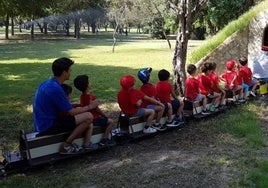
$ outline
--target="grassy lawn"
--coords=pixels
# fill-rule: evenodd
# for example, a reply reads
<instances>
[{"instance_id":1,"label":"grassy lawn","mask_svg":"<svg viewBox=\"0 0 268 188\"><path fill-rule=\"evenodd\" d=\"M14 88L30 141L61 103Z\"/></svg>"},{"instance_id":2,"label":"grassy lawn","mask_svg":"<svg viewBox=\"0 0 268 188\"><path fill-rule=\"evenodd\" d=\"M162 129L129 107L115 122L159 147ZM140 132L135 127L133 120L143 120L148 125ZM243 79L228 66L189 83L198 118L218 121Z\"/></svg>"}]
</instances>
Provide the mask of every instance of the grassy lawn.
<instances>
[{"instance_id":1,"label":"grassy lawn","mask_svg":"<svg viewBox=\"0 0 268 188\"><path fill-rule=\"evenodd\" d=\"M32 113L32 104L34 93L39 84L52 76L51 69L51 64L56 58L64 56L69 57L75 61L72 71L72 76L68 83L72 84L74 77L80 74L88 74L92 85L92 93L98 96L101 102L106 104L108 110L118 110L116 103L116 95L119 88L119 80L122 75L127 74L137 75L138 69L149 66L153 68L152 76L153 82L157 82L157 72L161 69L168 69L172 74L172 65L173 49L169 49L166 41L162 40L151 40L145 36L138 36L134 34L127 38L122 36L115 49L115 53L112 53L112 37L100 33L96 36L90 35L79 40L75 40L71 38L59 40L52 38L45 40L26 41L22 40L12 40L8 43L4 42L0 40L0 116L0 146L6 144L12 150L18 150L18 138L19 130L23 129L27 132L33 132ZM239 182L242 186L261 185L261 187L267 186L267 161L262 160L259 155L254 149L261 150L265 141L262 135L259 118L262 118L262 107L256 103L252 103L239 108L239 114L232 110L222 116L220 120L215 118L200 125L208 128L203 130L206 135L224 135L222 139L219 137L216 142L224 143L229 145L233 144L237 147L241 147L252 155L239 159L238 155L233 159L228 159L228 154L214 163L221 164L232 160L235 170L245 170L241 175ZM128 185L124 178L130 174L136 174L132 167L139 164L127 164L111 170L118 176L111 178L108 171L100 171L96 170L92 172L87 165L94 165L94 161L89 163L90 159L84 156L81 160L71 161L54 169L53 166L45 170L29 176L23 174L19 174L0 180L0 187L75 187L75 185L86 185L90 182L101 187L119 187L123 185ZM73 100L78 102L79 92L74 89ZM138 80L136 86L139 87L141 83ZM208 126L208 124L215 124L216 126ZM248 159L252 162L248 164ZM172 169L170 173L174 173ZM156 178L157 176L148 178Z\"/></svg>"}]
</instances>

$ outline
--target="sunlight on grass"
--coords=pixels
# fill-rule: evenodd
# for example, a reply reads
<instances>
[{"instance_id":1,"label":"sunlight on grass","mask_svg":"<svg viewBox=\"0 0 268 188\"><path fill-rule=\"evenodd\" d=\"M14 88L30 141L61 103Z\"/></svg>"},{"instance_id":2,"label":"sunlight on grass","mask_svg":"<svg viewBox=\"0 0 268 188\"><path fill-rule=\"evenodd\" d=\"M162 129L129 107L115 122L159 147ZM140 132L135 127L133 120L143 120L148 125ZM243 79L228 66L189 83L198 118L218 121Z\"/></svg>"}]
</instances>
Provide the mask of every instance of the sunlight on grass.
<instances>
[{"instance_id":1,"label":"sunlight on grass","mask_svg":"<svg viewBox=\"0 0 268 188\"><path fill-rule=\"evenodd\" d=\"M268 7L268 0L265 0L238 18L238 19L231 22L224 28L215 35L209 39L201 46L197 48L189 54L188 58L187 58L189 62L194 63L196 63L208 54L214 49L219 46L222 42L234 33L237 32L241 31L248 26L252 18L253 18L262 11L266 10Z\"/></svg>"}]
</instances>

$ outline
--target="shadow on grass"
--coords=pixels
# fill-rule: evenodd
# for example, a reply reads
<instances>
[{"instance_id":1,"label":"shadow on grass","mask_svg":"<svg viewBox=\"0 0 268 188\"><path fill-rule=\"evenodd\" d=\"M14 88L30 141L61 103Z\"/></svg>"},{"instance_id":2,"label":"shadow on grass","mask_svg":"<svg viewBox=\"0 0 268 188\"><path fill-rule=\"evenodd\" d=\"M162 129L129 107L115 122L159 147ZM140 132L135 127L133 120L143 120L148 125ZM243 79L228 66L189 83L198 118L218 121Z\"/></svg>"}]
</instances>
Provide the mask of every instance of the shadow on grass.
<instances>
[{"instance_id":1,"label":"shadow on grass","mask_svg":"<svg viewBox=\"0 0 268 188\"><path fill-rule=\"evenodd\" d=\"M52 76L51 65L50 63L25 63L21 64L0 64L0 85L1 89L0 98L0 137L8 140L17 138L19 130L23 129L29 132L33 131L32 112L32 103L34 98L34 94L37 88L42 81L46 80ZM106 66L98 66L88 65L74 64L72 68L72 76L66 83L73 85L72 82L75 77L80 74L88 74L92 87L91 92L98 97L102 104L107 102L111 103L111 102L115 103L118 90L120 89L119 81L122 75L127 74L132 74L136 76L137 70L124 67ZM73 102L78 102L79 100L80 92L73 87ZM137 86L138 88L140 83L137 80Z\"/></svg>"}]
</instances>

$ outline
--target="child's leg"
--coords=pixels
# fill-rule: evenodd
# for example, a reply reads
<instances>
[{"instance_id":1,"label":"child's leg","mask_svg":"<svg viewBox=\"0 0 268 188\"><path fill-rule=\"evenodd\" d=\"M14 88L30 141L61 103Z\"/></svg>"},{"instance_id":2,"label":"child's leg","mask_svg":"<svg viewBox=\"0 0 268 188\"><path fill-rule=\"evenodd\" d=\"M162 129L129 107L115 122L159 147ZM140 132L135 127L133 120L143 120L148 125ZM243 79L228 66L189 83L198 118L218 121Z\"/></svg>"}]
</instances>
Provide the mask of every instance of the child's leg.
<instances>
[{"instance_id":1,"label":"child's leg","mask_svg":"<svg viewBox=\"0 0 268 188\"><path fill-rule=\"evenodd\" d=\"M168 115L168 120L166 121L171 122L172 120L172 110L173 112L171 103L167 103L168 108L167 117Z\"/></svg>"},{"instance_id":2,"label":"child's leg","mask_svg":"<svg viewBox=\"0 0 268 188\"><path fill-rule=\"evenodd\" d=\"M203 103L202 101L203 106L203 110L206 110L207 103L207 99L205 95L202 95L202 99Z\"/></svg>"},{"instance_id":3,"label":"child's leg","mask_svg":"<svg viewBox=\"0 0 268 188\"><path fill-rule=\"evenodd\" d=\"M220 105L225 105L225 100L226 94L225 90L220 90L221 92L221 96Z\"/></svg>"},{"instance_id":4,"label":"child's leg","mask_svg":"<svg viewBox=\"0 0 268 188\"><path fill-rule=\"evenodd\" d=\"M221 94L216 92L213 93L214 97L212 105L213 104L216 106L218 106L220 102L221 96Z\"/></svg>"},{"instance_id":5,"label":"child's leg","mask_svg":"<svg viewBox=\"0 0 268 188\"><path fill-rule=\"evenodd\" d=\"M151 126L152 122L152 120L153 120L155 115L155 111L152 109L145 109L145 116L147 116L146 124L145 127L147 127Z\"/></svg>"},{"instance_id":6,"label":"child's leg","mask_svg":"<svg viewBox=\"0 0 268 188\"><path fill-rule=\"evenodd\" d=\"M185 103L181 100L179 100L179 107L176 114L182 121L183 114L184 104Z\"/></svg>"},{"instance_id":7,"label":"child's leg","mask_svg":"<svg viewBox=\"0 0 268 188\"><path fill-rule=\"evenodd\" d=\"M157 125L159 123L161 118L162 118L165 108L159 105L155 105L155 110L157 114L156 121Z\"/></svg>"},{"instance_id":8,"label":"child's leg","mask_svg":"<svg viewBox=\"0 0 268 188\"><path fill-rule=\"evenodd\" d=\"M107 126L106 126L103 138L106 139L110 138L109 137L109 135L113 127L113 120L109 118L108 118L107 122Z\"/></svg>"}]
</instances>

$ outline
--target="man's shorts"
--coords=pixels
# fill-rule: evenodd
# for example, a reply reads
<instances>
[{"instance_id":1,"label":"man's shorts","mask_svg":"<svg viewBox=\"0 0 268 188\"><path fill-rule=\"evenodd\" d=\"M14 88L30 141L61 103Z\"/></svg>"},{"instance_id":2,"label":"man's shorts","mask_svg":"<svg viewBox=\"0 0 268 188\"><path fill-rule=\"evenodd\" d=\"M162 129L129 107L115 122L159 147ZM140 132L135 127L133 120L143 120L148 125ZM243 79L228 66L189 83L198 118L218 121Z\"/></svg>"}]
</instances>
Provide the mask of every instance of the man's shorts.
<instances>
[{"instance_id":1,"label":"man's shorts","mask_svg":"<svg viewBox=\"0 0 268 188\"><path fill-rule=\"evenodd\" d=\"M62 133L65 132L72 132L76 127L75 117L73 116L66 116L62 117L58 117L56 120L55 118L53 125L43 132L40 133L36 136L51 135Z\"/></svg>"}]
</instances>

